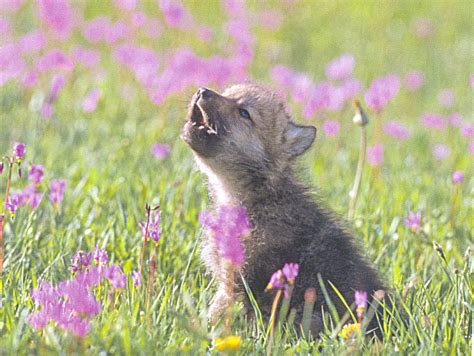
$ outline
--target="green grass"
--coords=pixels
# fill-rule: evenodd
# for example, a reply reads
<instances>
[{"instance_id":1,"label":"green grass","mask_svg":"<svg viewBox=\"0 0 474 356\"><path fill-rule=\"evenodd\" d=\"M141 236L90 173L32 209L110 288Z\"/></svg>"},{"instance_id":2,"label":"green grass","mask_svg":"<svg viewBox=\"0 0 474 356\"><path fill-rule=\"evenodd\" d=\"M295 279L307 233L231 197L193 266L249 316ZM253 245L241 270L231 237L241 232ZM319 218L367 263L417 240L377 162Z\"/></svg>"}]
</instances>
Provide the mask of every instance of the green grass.
<instances>
[{"instance_id":1,"label":"green grass","mask_svg":"<svg viewBox=\"0 0 474 356\"><path fill-rule=\"evenodd\" d=\"M52 120L43 120L31 107L31 98L48 88L49 83L26 92L13 82L0 88L0 153L8 153L16 140L27 143L26 161L45 165L46 177L40 188L44 192L51 178L65 178L68 185L65 197L57 213L45 195L39 209L21 208L13 221L6 222L2 306L0 310L0 354L86 353L149 354L178 353L205 354L219 330L208 327L204 315L215 286L208 277L199 256L199 212L209 206L204 177L196 170L190 151L178 137L193 87L156 108L127 71L115 67L109 57L104 56L109 75L97 83L104 94L94 114L83 114L80 99L94 84L91 73L77 71L61 93ZM423 111L443 112L436 100L437 93L447 86L455 91L457 99L455 109L472 121L472 90L467 79L474 70L472 48L474 7L468 1L405 1L376 1L306 2L284 8L285 22L276 32L256 28L256 55L250 71L257 80L268 81L270 66L281 63L307 73L317 80L323 79L325 63L343 52L353 53L357 61L355 75L367 85L376 77L393 72L402 75L415 68L424 71L427 84L414 95L403 89L383 113L383 119L398 119L410 127L413 137L402 143L385 137L385 159L380 175L366 166L353 228L358 242L388 283L409 320L405 326L386 328L384 342L377 344L359 341L352 346L364 353L468 354L472 347L473 319L473 256L464 254L473 244L474 171L467 141L453 128L438 133L419 126L418 118ZM158 249L156 278L150 306L145 306L145 288L134 289L131 285L118 296L115 304L100 295L105 302L103 311L93 319L91 332L85 339L79 339L50 324L44 331L36 331L27 324L27 316L35 308L29 294L41 278L55 283L70 277L70 259L77 250L91 250L97 244L106 247L110 260L123 266L126 273L139 267L142 237L138 224L145 216L144 205L161 203L163 236ZM321 130L314 147L300 162L303 180L316 187L328 206L345 216L358 155L358 128L351 123L352 109L328 116L341 119L341 135L336 138L325 138ZM297 337L295 331L285 327L276 331L274 351L287 354L344 354L351 348L328 329L315 341ZM236 304L232 331L244 340L238 354L263 354L266 348L265 329L240 317L241 304ZM191 39L172 31L150 46L160 50L164 46L189 45L202 55L222 53L227 41L222 35L212 45L194 44ZM216 27L218 34L222 20L217 2L200 9L198 1L189 4L198 20ZM420 17L430 17L435 25L435 36L427 40L416 39L411 29L412 21ZM452 186L450 178L453 170L463 170L466 176L461 188L453 226L450 222ZM413 234L401 222L410 210L422 210L423 234ZM149 152L154 142L169 143L172 148L170 156L159 162ZM453 152L447 160L437 162L430 153L434 143L447 143ZM125 100L119 95L124 83L136 89L135 95ZM21 13L23 27L35 24L30 12ZM441 245L446 256L445 262L432 247L433 240ZM90 18L100 12L90 2L85 11ZM13 190L26 186L26 179L14 178ZM252 2L249 7L255 12L263 7L263 3ZM5 172L0 179L0 193L5 191ZM293 104L293 113L299 119L301 108ZM315 118L313 123L320 128L322 119ZM369 125L369 143L372 139L372 129Z\"/></svg>"}]
</instances>

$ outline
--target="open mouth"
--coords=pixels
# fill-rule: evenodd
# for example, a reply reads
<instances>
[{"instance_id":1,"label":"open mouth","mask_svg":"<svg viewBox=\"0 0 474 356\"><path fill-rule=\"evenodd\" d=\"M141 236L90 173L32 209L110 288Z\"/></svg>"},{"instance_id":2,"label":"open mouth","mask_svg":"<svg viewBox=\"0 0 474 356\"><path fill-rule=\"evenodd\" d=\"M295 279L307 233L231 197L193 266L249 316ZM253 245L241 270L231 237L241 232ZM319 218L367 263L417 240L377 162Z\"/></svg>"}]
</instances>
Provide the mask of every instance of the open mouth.
<instances>
[{"instance_id":1,"label":"open mouth","mask_svg":"<svg viewBox=\"0 0 474 356\"><path fill-rule=\"evenodd\" d=\"M217 126L209 117L203 109L198 105L199 97L198 97L193 104L191 114L188 121L190 122L193 127L200 131L209 135L218 135Z\"/></svg>"}]
</instances>

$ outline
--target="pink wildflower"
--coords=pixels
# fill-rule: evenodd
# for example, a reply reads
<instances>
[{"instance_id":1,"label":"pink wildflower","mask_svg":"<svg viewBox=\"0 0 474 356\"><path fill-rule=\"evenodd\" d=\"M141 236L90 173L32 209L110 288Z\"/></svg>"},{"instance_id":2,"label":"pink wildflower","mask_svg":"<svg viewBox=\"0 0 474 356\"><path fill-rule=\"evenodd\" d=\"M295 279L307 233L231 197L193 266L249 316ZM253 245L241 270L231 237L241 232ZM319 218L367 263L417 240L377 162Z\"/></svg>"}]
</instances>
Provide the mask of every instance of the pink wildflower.
<instances>
[{"instance_id":1,"label":"pink wildflower","mask_svg":"<svg viewBox=\"0 0 474 356\"><path fill-rule=\"evenodd\" d=\"M328 78L334 80L340 80L344 79L348 77L352 74L353 69L355 65L355 60L352 54L344 54L330 62L326 67L325 73Z\"/></svg>"},{"instance_id":2,"label":"pink wildflower","mask_svg":"<svg viewBox=\"0 0 474 356\"><path fill-rule=\"evenodd\" d=\"M26 149L26 145L22 144L24 143L16 142L14 145L13 149L15 157L17 160L21 160L23 157L25 153Z\"/></svg>"},{"instance_id":3,"label":"pink wildflower","mask_svg":"<svg viewBox=\"0 0 474 356\"><path fill-rule=\"evenodd\" d=\"M433 155L437 160L441 160L445 159L450 156L451 152L451 150L447 145L443 144L438 144L434 146L432 151Z\"/></svg>"},{"instance_id":4,"label":"pink wildflower","mask_svg":"<svg viewBox=\"0 0 474 356\"><path fill-rule=\"evenodd\" d=\"M375 144L374 146L370 147L367 148L367 160L370 165L375 166L379 166L382 164L384 155L384 148L383 144Z\"/></svg>"},{"instance_id":5,"label":"pink wildflower","mask_svg":"<svg viewBox=\"0 0 474 356\"><path fill-rule=\"evenodd\" d=\"M105 272L105 277L109 280L111 284L114 289L122 289L126 287L126 282L127 276L122 271L121 267L118 265L112 265L107 268Z\"/></svg>"},{"instance_id":6,"label":"pink wildflower","mask_svg":"<svg viewBox=\"0 0 474 356\"><path fill-rule=\"evenodd\" d=\"M114 2L116 7L117 7L122 10L127 11L132 11L136 8L138 0L115 0Z\"/></svg>"},{"instance_id":7,"label":"pink wildflower","mask_svg":"<svg viewBox=\"0 0 474 356\"><path fill-rule=\"evenodd\" d=\"M421 86L423 86L425 78L424 79L424 75L421 71L417 71L416 70L409 72L405 77L404 82L405 80L405 85L410 91L414 91L418 90Z\"/></svg>"},{"instance_id":8,"label":"pink wildflower","mask_svg":"<svg viewBox=\"0 0 474 356\"><path fill-rule=\"evenodd\" d=\"M132 274L132 281L134 286L136 287L140 286L141 282L141 276L139 271L133 271Z\"/></svg>"},{"instance_id":9,"label":"pink wildflower","mask_svg":"<svg viewBox=\"0 0 474 356\"><path fill-rule=\"evenodd\" d=\"M39 7L40 11L40 16L43 21L55 31L59 35L64 38L69 36L71 32L72 26L72 12L69 4L67 0L38 0Z\"/></svg>"},{"instance_id":10,"label":"pink wildflower","mask_svg":"<svg viewBox=\"0 0 474 356\"><path fill-rule=\"evenodd\" d=\"M101 96L101 93L99 89L95 88L94 88L87 94L82 103L82 108L85 113L90 113L95 111L97 107L98 102Z\"/></svg>"},{"instance_id":11,"label":"pink wildflower","mask_svg":"<svg viewBox=\"0 0 474 356\"><path fill-rule=\"evenodd\" d=\"M474 135L474 123L466 122L465 122L461 124L460 130L460 134L465 137L468 138L473 137Z\"/></svg>"},{"instance_id":12,"label":"pink wildflower","mask_svg":"<svg viewBox=\"0 0 474 356\"><path fill-rule=\"evenodd\" d=\"M391 74L384 77L381 77L373 81L364 96L367 106L376 112L380 112L390 101L398 92L400 87L400 81L397 75Z\"/></svg>"},{"instance_id":13,"label":"pink wildflower","mask_svg":"<svg viewBox=\"0 0 474 356\"><path fill-rule=\"evenodd\" d=\"M36 70L40 72L44 72L48 71L52 69L63 69L69 71L73 69L74 65L72 60L68 57L61 51L57 49L53 49L43 56L38 59L35 64Z\"/></svg>"},{"instance_id":14,"label":"pink wildflower","mask_svg":"<svg viewBox=\"0 0 474 356\"><path fill-rule=\"evenodd\" d=\"M49 188L50 192L49 196L51 200L54 204L58 204L62 201L66 186L66 181L62 179L55 179L51 180Z\"/></svg>"},{"instance_id":15,"label":"pink wildflower","mask_svg":"<svg viewBox=\"0 0 474 356\"><path fill-rule=\"evenodd\" d=\"M243 265L244 257L244 252L240 237L249 232L251 228L245 208L240 207L222 206L217 209L216 215L212 215L209 213L204 211L200 214L199 219L200 223L212 233L222 257L229 259L231 263L237 266Z\"/></svg>"},{"instance_id":16,"label":"pink wildflower","mask_svg":"<svg viewBox=\"0 0 474 356\"><path fill-rule=\"evenodd\" d=\"M368 304L368 296L366 291L355 291L355 304L357 308L366 308Z\"/></svg>"},{"instance_id":17,"label":"pink wildflower","mask_svg":"<svg viewBox=\"0 0 474 356\"><path fill-rule=\"evenodd\" d=\"M389 121L383 124L385 125L383 126L385 133L399 140L405 140L409 138L410 137L410 133L408 129L403 125L400 123L396 121Z\"/></svg>"},{"instance_id":18,"label":"pink wildflower","mask_svg":"<svg viewBox=\"0 0 474 356\"><path fill-rule=\"evenodd\" d=\"M156 243L158 242L161 237L162 231L160 227L159 226L161 219L161 212L157 210L155 210L151 213L153 214L151 218L148 223L148 231L147 228L147 223L146 221L142 222L139 224L143 233L147 239L150 238Z\"/></svg>"},{"instance_id":19,"label":"pink wildflower","mask_svg":"<svg viewBox=\"0 0 474 356\"><path fill-rule=\"evenodd\" d=\"M443 89L438 95L438 100L439 104L445 108L451 108L455 103L455 97L454 92L450 89Z\"/></svg>"},{"instance_id":20,"label":"pink wildflower","mask_svg":"<svg viewBox=\"0 0 474 356\"><path fill-rule=\"evenodd\" d=\"M38 52L43 49L47 42L47 38L45 34L38 30L34 30L22 36L19 40L19 45L23 54L30 54Z\"/></svg>"},{"instance_id":21,"label":"pink wildflower","mask_svg":"<svg viewBox=\"0 0 474 356\"><path fill-rule=\"evenodd\" d=\"M327 136L332 137L337 136L337 135L339 132L340 128L340 124L338 121L334 120L325 120L322 127L324 132Z\"/></svg>"},{"instance_id":22,"label":"pink wildflower","mask_svg":"<svg viewBox=\"0 0 474 356\"><path fill-rule=\"evenodd\" d=\"M157 144L153 144L151 150L152 154L158 159L160 159L160 160L165 158L169 155L170 151L170 149L169 145L165 144L155 143Z\"/></svg>"},{"instance_id":23,"label":"pink wildflower","mask_svg":"<svg viewBox=\"0 0 474 356\"><path fill-rule=\"evenodd\" d=\"M295 280L298 275L299 269L299 265L296 263L286 263L282 269L282 272L284 276L289 284L294 284Z\"/></svg>"},{"instance_id":24,"label":"pink wildflower","mask_svg":"<svg viewBox=\"0 0 474 356\"><path fill-rule=\"evenodd\" d=\"M463 182L464 178L464 172L460 171L455 171L452 175L452 182L455 184L461 184Z\"/></svg>"},{"instance_id":25,"label":"pink wildflower","mask_svg":"<svg viewBox=\"0 0 474 356\"><path fill-rule=\"evenodd\" d=\"M100 54L98 51L91 49L85 48L80 46L76 46L72 51L72 57L75 62L76 63L80 64L88 68L93 68L98 65L98 64L100 60Z\"/></svg>"},{"instance_id":26,"label":"pink wildflower","mask_svg":"<svg viewBox=\"0 0 474 356\"><path fill-rule=\"evenodd\" d=\"M21 196L22 202L21 204L23 205L27 203L34 209L36 209L39 205L42 199L43 195L40 193L36 191L36 183L33 183L29 185L22 191Z\"/></svg>"},{"instance_id":27,"label":"pink wildflower","mask_svg":"<svg viewBox=\"0 0 474 356\"><path fill-rule=\"evenodd\" d=\"M434 113L423 113L421 117L421 122L425 127L438 130L441 130L445 128L447 124L446 119L442 116L438 114Z\"/></svg>"},{"instance_id":28,"label":"pink wildflower","mask_svg":"<svg viewBox=\"0 0 474 356\"><path fill-rule=\"evenodd\" d=\"M411 211L409 211L409 213L408 217L403 220L403 224L409 228L414 232L418 232L421 225L421 213L422 212L418 211L415 213Z\"/></svg>"}]
</instances>

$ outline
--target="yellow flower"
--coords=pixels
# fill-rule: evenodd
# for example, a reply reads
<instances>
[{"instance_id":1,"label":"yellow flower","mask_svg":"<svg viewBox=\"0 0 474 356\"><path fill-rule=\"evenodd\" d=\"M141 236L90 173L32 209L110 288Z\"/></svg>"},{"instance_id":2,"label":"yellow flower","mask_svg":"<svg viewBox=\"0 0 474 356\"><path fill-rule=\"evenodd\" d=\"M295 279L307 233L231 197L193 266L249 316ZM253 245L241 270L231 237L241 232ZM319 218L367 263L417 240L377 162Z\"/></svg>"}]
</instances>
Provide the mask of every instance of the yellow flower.
<instances>
[{"instance_id":1,"label":"yellow flower","mask_svg":"<svg viewBox=\"0 0 474 356\"><path fill-rule=\"evenodd\" d=\"M229 337L221 338L216 338L214 341L215 345L215 349L219 351L229 351L229 350L233 351L238 350L241 344L241 337L239 336L227 336Z\"/></svg>"},{"instance_id":2,"label":"yellow flower","mask_svg":"<svg viewBox=\"0 0 474 356\"><path fill-rule=\"evenodd\" d=\"M339 334L342 338L347 339L351 338L355 336L360 333L360 324L358 323L354 323L356 324L349 324L345 325Z\"/></svg>"}]
</instances>

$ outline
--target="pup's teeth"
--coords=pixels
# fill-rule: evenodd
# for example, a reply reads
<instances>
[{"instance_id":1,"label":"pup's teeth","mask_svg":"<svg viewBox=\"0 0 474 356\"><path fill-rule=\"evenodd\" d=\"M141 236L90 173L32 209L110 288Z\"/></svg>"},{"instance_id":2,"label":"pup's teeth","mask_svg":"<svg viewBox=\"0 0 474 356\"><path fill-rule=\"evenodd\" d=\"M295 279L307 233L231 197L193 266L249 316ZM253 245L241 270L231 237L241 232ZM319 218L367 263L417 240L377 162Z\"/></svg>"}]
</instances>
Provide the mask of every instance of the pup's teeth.
<instances>
[{"instance_id":1,"label":"pup's teeth","mask_svg":"<svg viewBox=\"0 0 474 356\"><path fill-rule=\"evenodd\" d=\"M192 122L192 126L195 126L197 123L196 122Z\"/></svg>"},{"instance_id":2,"label":"pup's teeth","mask_svg":"<svg viewBox=\"0 0 474 356\"><path fill-rule=\"evenodd\" d=\"M201 130L205 128L202 124L201 126L198 127L199 130Z\"/></svg>"}]
</instances>

